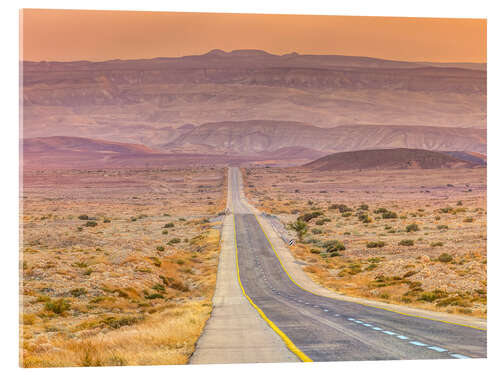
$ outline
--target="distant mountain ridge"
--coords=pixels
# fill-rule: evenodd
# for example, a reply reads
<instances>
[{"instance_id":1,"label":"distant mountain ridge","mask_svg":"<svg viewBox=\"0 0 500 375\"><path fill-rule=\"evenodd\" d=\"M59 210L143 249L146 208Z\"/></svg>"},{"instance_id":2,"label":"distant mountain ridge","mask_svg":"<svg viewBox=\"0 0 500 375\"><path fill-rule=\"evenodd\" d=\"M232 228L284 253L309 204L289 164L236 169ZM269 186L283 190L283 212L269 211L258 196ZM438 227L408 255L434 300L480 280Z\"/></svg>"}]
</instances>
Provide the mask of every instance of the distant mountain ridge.
<instances>
[{"instance_id":1,"label":"distant mountain ridge","mask_svg":"<svg viewBox=\"0 0 500 375\"><path fill-rule=\"evenodd\" d=\"M77 134L83 137L121 142L140 143L153 148L170 142L189 129L183 128L185 124L200 125L214 122L260 120L295 121L327 128L352 124L408 126L429 126L459 128L486 128L486 70L467 63L450 64L394 61L359 56L283 54L277 55L257 50L237 50L229 52L214 50L203 55L133 60L115 60L100 62L79 61L71 62L21 62L23 76L20 101L23 106L23 133L27 138Z\"/></svg>"},{"instance_id":2,"label":"distant mountain ridge","mask_svg":"<svg viewBox=\"0 0 500 375\"><path fill-rule=\"evenodd\" d=\"M400 148L409 148L448 151L459 150L486 153L486 131L481 129L425 127L411 126L356 125L340 126L332 128L322 128L298 122L286 121L252 120L240 122L229 121L216 123L208 123L197 127L181 135L172 142L159 146L164 149L182 152L183 148L189 146L190 151L198 146L203 150L215 153L222 153L249 154L275 150L288 147L303 147L321 152L333 152L369 149Z\"/></svg>"}]
</instances>

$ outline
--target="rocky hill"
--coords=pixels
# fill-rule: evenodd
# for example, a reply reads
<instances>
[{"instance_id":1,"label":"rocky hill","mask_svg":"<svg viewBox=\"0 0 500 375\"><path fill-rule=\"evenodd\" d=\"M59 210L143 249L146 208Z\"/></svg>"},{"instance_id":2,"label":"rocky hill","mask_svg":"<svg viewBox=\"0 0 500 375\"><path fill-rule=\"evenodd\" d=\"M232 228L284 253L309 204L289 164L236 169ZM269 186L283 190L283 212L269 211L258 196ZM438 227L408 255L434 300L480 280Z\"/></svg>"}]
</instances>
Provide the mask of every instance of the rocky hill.
<instances>
[{"instance_id":1,"label":"rocky hill","mask_svg":"<svg viewBox=\"0 0 500 375\"><path fill-rule=\"evenodd\" d=\"M361 151L345 152L329 155L307 164L304 167L317 170L355 170L378 169L382 170L393 169L430 169L453 168L472 168L478 165L464 160L458 159L444 153L415 149L406 149L400 148L398 149L366 150Z\"/></svg>"},{"instance_id":2,"label":"rocky hill","mask_svg":"<svg viewBox=\"0 0 500 375\"><path fill-rule=\"evenodd\" d=\"M341 126L330 128L322 128L297 122L285 121L253 120L238 122L230 121L204 124L191 130L176 138L173 142L161 145L163 149L180 152L186 150L198 149L214 153L232 153L245 155L263 152L269 152L288 147L302 147L326 153L370 149L399 148L412 148L447 151L461 150L486 153L486 131L481 129L459 128L448 128L412 126L355 125Z\"/></svg>"}]
</instances>

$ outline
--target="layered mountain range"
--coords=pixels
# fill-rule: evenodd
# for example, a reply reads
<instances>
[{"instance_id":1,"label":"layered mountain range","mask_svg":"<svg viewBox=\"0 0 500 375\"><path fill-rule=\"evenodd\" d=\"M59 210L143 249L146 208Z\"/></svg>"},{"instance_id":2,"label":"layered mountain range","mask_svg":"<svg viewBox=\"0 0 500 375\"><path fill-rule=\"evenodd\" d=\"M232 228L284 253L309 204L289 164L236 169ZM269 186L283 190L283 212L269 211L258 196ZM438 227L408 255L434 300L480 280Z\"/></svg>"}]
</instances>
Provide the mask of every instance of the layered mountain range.
<instances>
[{"instance_id":1,"label":"layered mountain range","mask_svg":"<svg viewBox=\"0 0 500 375\"><path fill-rule=\"evenodd\" d=\"M126 160L138 159L164 160L167 154L180 160L210 160L238 162L242 160L286 160L293 164L307 162L332 153L373 149L404 148L486 154L486 64L409 62L383 60L365 57L329 55L303 55L295 53L276 55L257 50L238 50L230 52L215 50L203 55L141 60L116 60L101 62L78 61L70 62L22 62L21 99L25 162L32 157L55 161L67 153L66 164L86 154L86 165L92 165L91 160L100 165Z\"/></svg>"},{"instance_id":2,"label":"layered mountain range","mask_svg":"<svg viewBox=\"0 0 500 375\"><path fill-rule=\"evenodd\" d=\"M256 50L243 50L228 52L215 50L203 55L143 60L116 60L101 62L78 61L74 62L22 62L23 137L40 137L60 135L84 137L142 144L154 146L171 142L185 130L184 126L197 126L211 122L261 120L294 121L326 128L348 125L380 125L486 128L486 73L484 64L444 64L391 61L372 58L330 55L304 55L293 53L279 56Z\"/></svg>"}]
</instances>

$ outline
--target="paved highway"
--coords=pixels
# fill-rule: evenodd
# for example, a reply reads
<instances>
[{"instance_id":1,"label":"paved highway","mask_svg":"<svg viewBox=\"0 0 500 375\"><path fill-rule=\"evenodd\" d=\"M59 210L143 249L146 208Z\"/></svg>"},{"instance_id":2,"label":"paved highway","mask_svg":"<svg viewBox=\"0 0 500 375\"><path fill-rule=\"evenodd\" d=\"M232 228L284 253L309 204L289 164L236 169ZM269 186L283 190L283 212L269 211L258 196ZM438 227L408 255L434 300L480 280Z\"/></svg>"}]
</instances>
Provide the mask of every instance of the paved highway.
<instances>
[{"instance_id":1,"label":"paved highway","mask_svg":"<svg viewBox=\"0 0 500 375\"><path fill-rule=\"evenodd\" d=\"M262 311L293 343L306 357L314 361L373 360L418 359L447 359L478 358L486 357L486 331L443 322L409 316L351 302L343 301L316 295L302 289L292 281L282 266L265 233L246 202L242 198L239 169L230 167L229 174L230 191L234 217L237 252L237 259L241 284L248 296Z\"/></svg>"}]
</instances>

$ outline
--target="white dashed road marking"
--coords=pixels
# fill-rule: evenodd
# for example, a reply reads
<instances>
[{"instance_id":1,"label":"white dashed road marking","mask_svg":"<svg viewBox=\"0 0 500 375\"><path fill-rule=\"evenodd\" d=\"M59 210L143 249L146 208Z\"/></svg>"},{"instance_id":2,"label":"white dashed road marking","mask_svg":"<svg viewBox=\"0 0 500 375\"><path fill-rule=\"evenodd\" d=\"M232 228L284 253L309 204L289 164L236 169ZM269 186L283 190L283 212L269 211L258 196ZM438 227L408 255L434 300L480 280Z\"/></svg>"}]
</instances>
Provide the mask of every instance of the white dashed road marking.
<instances>
[{"instance_id":1,"label":"white dashed road marking","mask_svg":"<svg viewBox=\"0 0 500 375\"><path fill-rule=\"evenodd\" d=\"M438 352L445 352L448 350L440 347L435 346L431 346L427 348L430 349L434 350Z\"/></svg>"},{"instance_id":2,"label":"white dashed road marking","mask_svg":"<svg viewBox=\"0 0 500 375\"><path fill-rule=\"evenodd\" d=\"M449 355L455 358L462 359L469 359L470 357L458 354L451 354Z\"/></svg>"},{"instance_id":3,"label":"white dashed road marking","mask_svg":"<svg viewBox=\"0 0 500 375\"><path fill-rule=\"evenodd\" d=\"M411 344L418 346L426 346L428 345L417 341L410 341L410 345Z\"/></svg>"}]
</instances>

